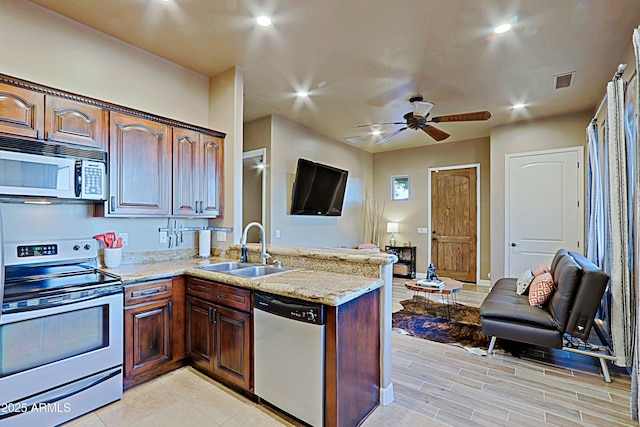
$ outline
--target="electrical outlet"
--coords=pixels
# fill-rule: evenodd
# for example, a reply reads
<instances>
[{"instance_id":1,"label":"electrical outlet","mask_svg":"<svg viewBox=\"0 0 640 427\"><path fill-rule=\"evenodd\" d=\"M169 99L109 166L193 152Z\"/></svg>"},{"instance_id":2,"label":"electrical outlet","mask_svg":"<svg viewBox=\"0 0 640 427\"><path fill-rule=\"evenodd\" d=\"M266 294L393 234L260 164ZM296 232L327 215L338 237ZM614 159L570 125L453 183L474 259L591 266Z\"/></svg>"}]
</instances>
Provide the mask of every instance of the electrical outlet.
<instances>
[{"instance_id":1,"label":"electrical outlet","mask_svg":"<svg viewBox=\"0 0 640 427\"><path fill-rule=\"evenodd\" d=\"M216 240L219 242L225 242L226 240L226 232L224 231L217 231L216 234Z\"/></svg>"},{"instance_id":2,"label":"electrical outlet","mask_svg":"<svg viewBox=\"0 0 640 427\"><path fill-rule=\"evenodd\" d=\"M420 227L417 229L417 233L420 234L428 234L428 228L424 228Z\"/></svg>"},{"instance_id":3,"label":"electrical outlet","mask_svg":"<svg viewBox=\"0 0 640 427\"><path fill-rule=\"evenodd\" d=\"M118 238L122 238L122 246L124 247L128 246L128 233L118 233Z\"/></svg>"},{"instance_id":4,"label":"electrical outlet","mask_svg":"<svg viewBox=\"0 0 640 427\"><path fill-rule=\"evenodd\" d=\"M168 235L166 231L161 231L159 234L159 243L167 243Z\"/></svg>"},{"instance_id":5,"label":"electrical outlet","mask_svg":"<svg viewBox=\"0 0 640 427\"><path fill-rule=\"evenodd\" d=\"M275 238L279 238L277 239L281 238L281 230L277 229L276 231L275 229Z\"/></svg>"}]
</instances>

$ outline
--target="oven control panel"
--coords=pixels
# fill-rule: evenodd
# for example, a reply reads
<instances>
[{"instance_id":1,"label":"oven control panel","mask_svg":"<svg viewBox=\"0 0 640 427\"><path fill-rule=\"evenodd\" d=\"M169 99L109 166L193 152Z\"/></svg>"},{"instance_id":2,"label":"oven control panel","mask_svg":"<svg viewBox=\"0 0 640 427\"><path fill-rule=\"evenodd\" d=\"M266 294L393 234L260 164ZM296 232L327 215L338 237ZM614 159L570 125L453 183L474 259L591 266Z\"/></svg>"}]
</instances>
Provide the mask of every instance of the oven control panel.
<instances>
[{"instance_id":1,"label":"oven control panel","mask_svg":"<svg viewBox=\"0 0 640 427\"><path fill-rule=\"evenodd\" d=\"M21 245L17 247L17 256L20 258L28 257L49 256L58 254L58 244L48 244L46 245Z\"/></svg>"},{"instance_id":2,"label":"oven control panel","mask_svg":"<svg viewBox=\"0 0 640 427\"><path fill-rule=\"evenodd\" d=\"M4 247L4 256L5 266L30 265L28 264L56 263L81 260L94 259L98 256L98 242L93 239L57 239L59 240L33 241L5 242Z\"/></svg>"}]
</instances>

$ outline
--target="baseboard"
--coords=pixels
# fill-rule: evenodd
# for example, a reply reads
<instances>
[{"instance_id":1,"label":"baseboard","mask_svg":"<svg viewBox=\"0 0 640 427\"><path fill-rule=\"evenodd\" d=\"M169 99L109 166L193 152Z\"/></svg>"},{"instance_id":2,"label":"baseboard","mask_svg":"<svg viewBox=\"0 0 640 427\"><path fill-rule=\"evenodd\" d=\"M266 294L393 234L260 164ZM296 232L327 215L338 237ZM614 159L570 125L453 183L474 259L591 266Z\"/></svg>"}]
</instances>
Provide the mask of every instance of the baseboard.
<instances>
[{"instance_id":1,"label":"baseboard","mask_svg":"<svg viewBox=\"0 0 640 427\"><path fill-rule=\"evenodd\" d=\"M394 396L393 383L390 383L387 387L383 388L380 388L380 403L382 406L386 406L390 404L394 401Z\"/></svg>"}]
</instances>

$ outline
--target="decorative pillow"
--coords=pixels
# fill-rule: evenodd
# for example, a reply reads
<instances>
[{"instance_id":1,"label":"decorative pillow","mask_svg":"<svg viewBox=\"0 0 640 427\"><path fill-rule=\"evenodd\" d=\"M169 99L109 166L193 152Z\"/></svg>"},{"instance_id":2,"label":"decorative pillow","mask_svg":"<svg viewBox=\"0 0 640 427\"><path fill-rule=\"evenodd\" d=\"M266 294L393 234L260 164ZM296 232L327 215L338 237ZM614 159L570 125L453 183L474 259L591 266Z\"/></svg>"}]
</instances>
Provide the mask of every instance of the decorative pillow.
<instances>
[{"instance_id":1,"label":"decorative pillow","mask_svg":"<svg viewBox=\"0 0 640 427\"><path fill-rule=\"evenodd\" d=\"M532 273L534 276L538 276L545 273L549 273L549 268L543 263L542 263L536 267L533 270L532 268Z\"/></svg>"},{"instance_id":2,"label":"decorative pillow","mask_svg":"<svg viewBox=\"0 0 640 427\"><path fill-rule=\"evenodd\" d=\"M529 292L528 299L530 305L540 307L545 304L551 295L554 289L554 283L551 274L547 272L537 276L536 275L529 287Z\"/></svg>"},{"instance_id":3,"label":"decorative pillow","mask_svg":"<svg viewBox=\"0 0 640 427\"><path fill-rule=\"evenodd\" d=\"M533 275L531 270L527 270L518 277L516 284L516 291L518 295L524 295L527 290L534 279L534 275Z\"/></svg>"}]
</instances>

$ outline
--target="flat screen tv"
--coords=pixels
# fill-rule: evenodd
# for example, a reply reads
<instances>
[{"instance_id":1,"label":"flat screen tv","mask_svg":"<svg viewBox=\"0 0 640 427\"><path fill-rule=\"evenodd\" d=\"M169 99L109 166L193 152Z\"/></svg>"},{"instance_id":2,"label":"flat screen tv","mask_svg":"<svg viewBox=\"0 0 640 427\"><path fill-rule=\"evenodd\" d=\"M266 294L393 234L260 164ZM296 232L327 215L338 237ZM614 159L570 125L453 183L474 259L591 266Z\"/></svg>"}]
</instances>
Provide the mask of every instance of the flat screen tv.
<instances>
[{"instance_id":1,"label":"flat screen tv","mask_svg":"<svg viewBox=\"0 0 640 427\"><path fill-rule=\"evenodd\" d=\"M291 205L291 215L341 216L345 193L348 171L322 164L299 158L297 165L296 175L293 187Z\"/></svg>"}]
</instances>

